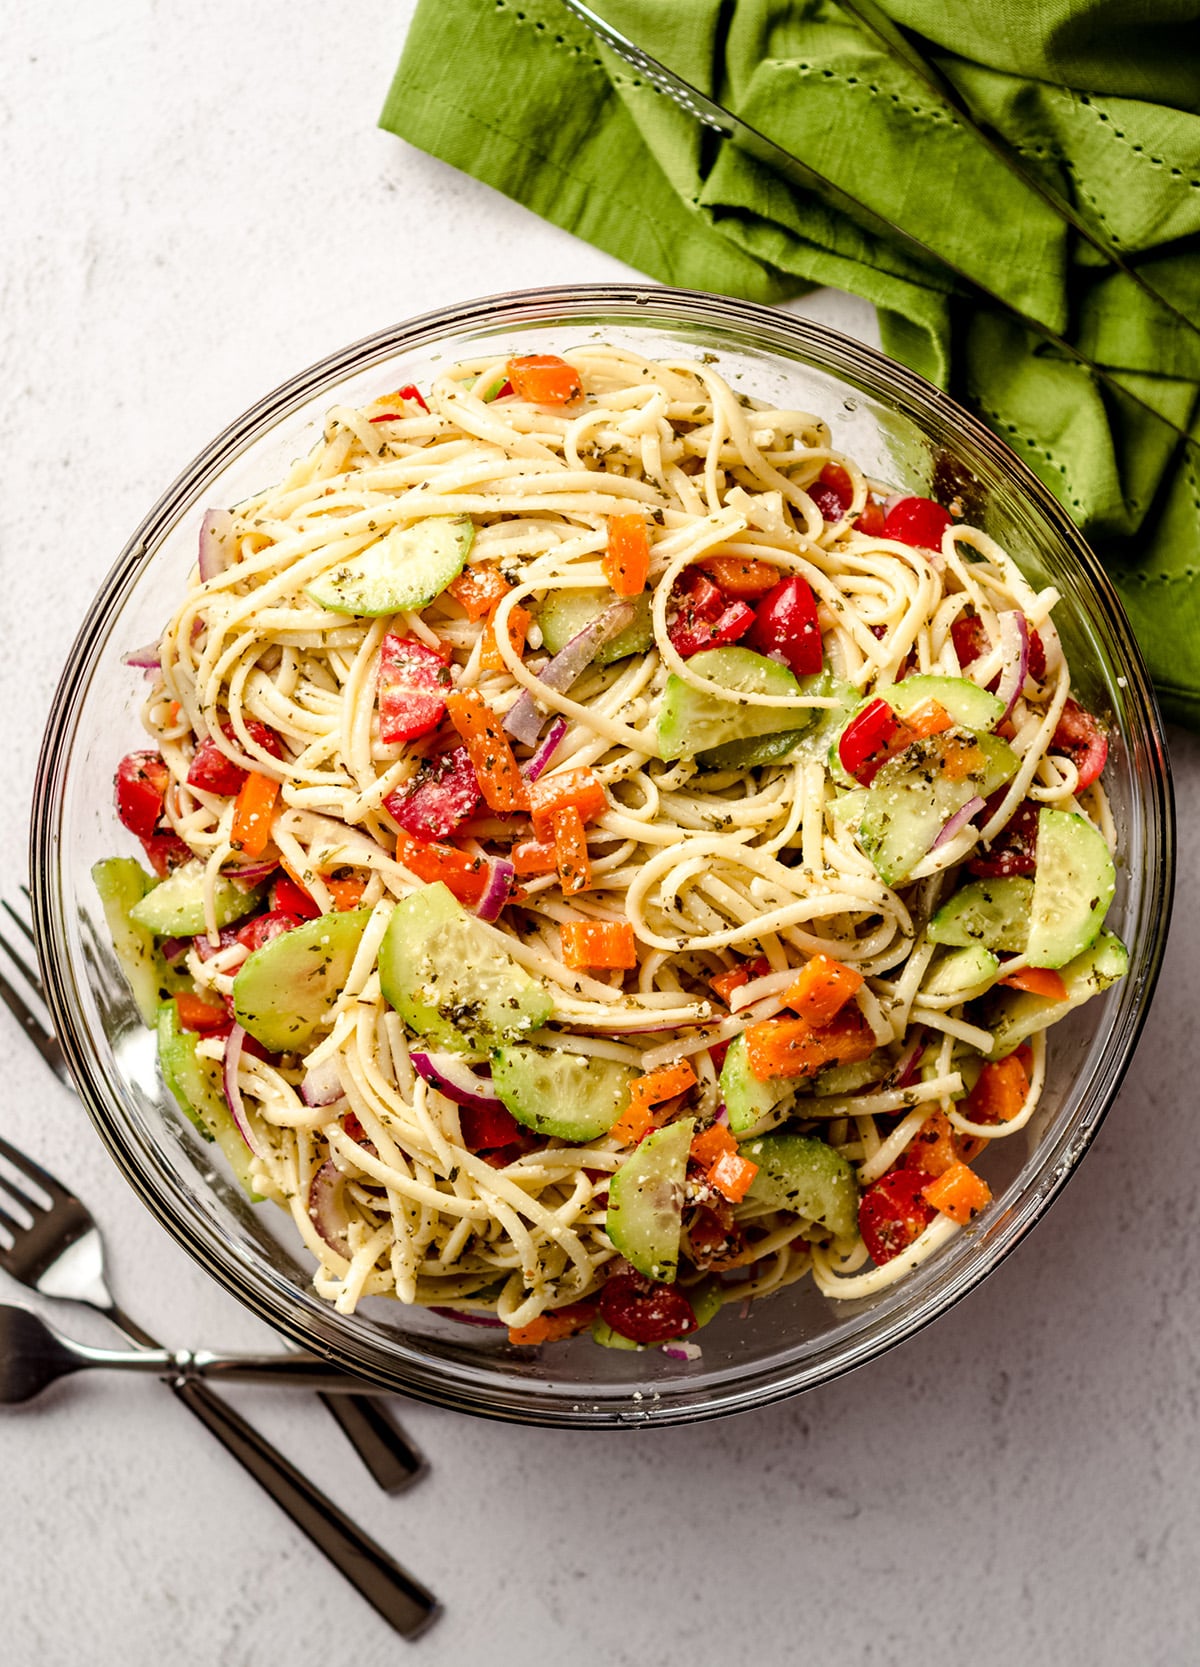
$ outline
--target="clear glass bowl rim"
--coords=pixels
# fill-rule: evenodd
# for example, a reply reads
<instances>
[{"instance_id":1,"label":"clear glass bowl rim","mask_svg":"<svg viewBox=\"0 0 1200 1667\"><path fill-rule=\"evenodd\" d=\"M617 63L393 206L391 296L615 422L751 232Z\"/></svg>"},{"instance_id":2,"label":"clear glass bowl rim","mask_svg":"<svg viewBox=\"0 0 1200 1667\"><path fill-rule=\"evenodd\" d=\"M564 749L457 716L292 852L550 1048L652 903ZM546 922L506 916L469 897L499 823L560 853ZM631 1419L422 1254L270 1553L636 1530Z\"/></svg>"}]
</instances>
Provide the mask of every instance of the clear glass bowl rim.
<instances>
[{"instance_id":1,"label":"clear glass bowl rim","mask_svg":"<svg viewBox=\"0 0 1200 1667\"><path fill-rule=\"evenodd\" d=\"M486 297L429 312L358 341L303 370L257 402L219 434L172 483L130 538L91 604L67 661L49 713L37 771L30 835L31 887L41 969L53 1022L87 1111L111 1155L139 1197L192 1257L248 1307L294 1341L386 1387L437 1405L497 1419L561 1427L602 1427L689 1422L760 1406L832 1380L915 1334L982 1282L1038 1221L1073 1173L1115 1097L1136 1045L1162 961L1173 891L1175 835L1173 796L1158 705L1128 620L1104 570L1054 496L999 438L936 386L868 346L797 315L748 302L647 283L553 286ZM73 990L67 959L59 836L63 802L62 762L70 752L78 711L111 616L127 601L166 531L191 508L196 494L243 450L309 401L377 360L481 329L606 322L726 328L778 348L790 346L822 371L887 391L888 401L912 418L947 422L1025 494L1080 568L1084 584L1122 656L1127 702L1140 716L1145 747L1157 766L1140 784L1140 810L1150 829L1147 918L1155 922L1100 1062L1080 1100L1068 1146L1051 1165L1049 1151L986 1255L962 1260L952 1280L878 1324L869 1324L847 1345L834 1342L800 1365L771 1363L699 1390L657 1383L653 1411L606 1386L554 1391L549 1383L518 1382L465 1366L452 1373L411 1347L386 1352L270 1268L250 1267L232 1257L220 1234L182 1186L163 1192L160 1174L125 1117L102 1068Z\"/></svg>"}]
</instances>

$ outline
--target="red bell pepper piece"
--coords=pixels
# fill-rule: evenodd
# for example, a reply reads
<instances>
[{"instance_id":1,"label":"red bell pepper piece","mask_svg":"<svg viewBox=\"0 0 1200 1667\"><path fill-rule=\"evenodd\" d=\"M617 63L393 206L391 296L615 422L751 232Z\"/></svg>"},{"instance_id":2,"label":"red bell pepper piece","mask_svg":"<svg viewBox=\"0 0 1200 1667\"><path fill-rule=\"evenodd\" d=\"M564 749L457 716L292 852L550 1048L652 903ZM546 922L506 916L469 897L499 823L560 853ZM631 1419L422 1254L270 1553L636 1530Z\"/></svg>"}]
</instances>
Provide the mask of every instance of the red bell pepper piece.
<instances>
[{"instance_id":1,"label":"red bell pepper piece","mask_svg":"<svg viewBox=\"0 0 1200 1667\"><path fill-rule=\"evenodd\" d=\"M389 633L382 642L378 678L381 739L390 744L411 740L431 732L442 721L447 693L451 686L451 676L446 656L416 639Z\"/></svg>"},{"instance_id":2,"label":"red bell pepper piece","mask_svg":"<svg viewBox=\"0 0 1200 1667\"><path fill-rule=\"evenodd\" d=\"M777 583L759 603L748 641L750 646L762 654L784 661L797 677L819 673L823 663L823 647L815 597L808 583L800 575L792 575Z\"/></svg>"},{"instance_id":3,"label":"red bell pepper piece","mask_svg":"<svg viewBox=\"0 0 1200 1667\"><path fill-rule=\"evenodd\" d=\"M291 915L301 920L317 918L322 911L310 894L287 873L281 872L274 881L270 893L271 911Z\"/></svg>"},{"instance_id":4,"label":"red bell pepper piece","mask_svg":"<svg viewBox=\"0 0 1200 1667\"><path fill-rule=\"evenodd\" d=\"M427 413L429 408L425 400L418 389L414 384L406 384L397 390L394 395L387 396L399 402L410 401L418 403ZM405 414L388 411L369 420L374 423L401 419Z\"/></svg>"}]
</instances>

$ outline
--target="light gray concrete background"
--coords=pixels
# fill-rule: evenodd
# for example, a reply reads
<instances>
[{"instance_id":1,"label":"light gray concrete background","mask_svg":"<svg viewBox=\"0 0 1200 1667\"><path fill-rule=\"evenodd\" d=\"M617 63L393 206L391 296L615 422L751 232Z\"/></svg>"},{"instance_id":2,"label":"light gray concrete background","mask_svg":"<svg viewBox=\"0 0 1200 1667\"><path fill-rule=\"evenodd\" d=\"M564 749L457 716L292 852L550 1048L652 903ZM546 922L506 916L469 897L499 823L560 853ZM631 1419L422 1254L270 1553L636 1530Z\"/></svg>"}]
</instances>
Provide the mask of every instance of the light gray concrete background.
<instances>
[{"instance_id":1,"label":"light gray concrete background","mask_svg":"<svg viewBox=\"0 0 1200 1667\"><path fill-rule=\"evenodd\" d=\"M374 1489L325 1413L309 1400L247 1391L238 1400L312 1477L439 1592L447 1612L410 1657L430 1667L722 1663L1185 1663L1198 1659L1200 1283L1193 1279L1200 1153L1196 1138L1197 814L1200 748L1182 732L1171 736L1181 809L1182 877L1165 976L1133 1070L1090 1157L1048 1219L990 1281L926 1333L850 1379L758 1415L654 1435L569 1435L491 1425L414 1406L403 1417L435 1469L409 1497L389 1501ZM58 669L94 589L150 501L225 421L295 369L406 314L495 289L626 276L620 265L545 225L499 196L377 131L374 124L411 10L408 0L183 7L115 0L47 6L7 3L0 86L3 397L0 401L0 697L4 734L0 870L7 891L24 875L27 808L41 726ZM0 1420L0 1662L6 1667L259 1667L397 1661L403 1646L158 1385L90 1378ZM242 1346L270 1341L263 1329L192 1264L128 1193L83 1116L0 1010L0 1128L68 1176L101 1216L124 1303L173 1343ZM849 330L870 335L870 313L851 299L823 294L803 306ZM68 1312L70 1330L99 1342L103 1322Z\"/></svg>"}]
</instances>

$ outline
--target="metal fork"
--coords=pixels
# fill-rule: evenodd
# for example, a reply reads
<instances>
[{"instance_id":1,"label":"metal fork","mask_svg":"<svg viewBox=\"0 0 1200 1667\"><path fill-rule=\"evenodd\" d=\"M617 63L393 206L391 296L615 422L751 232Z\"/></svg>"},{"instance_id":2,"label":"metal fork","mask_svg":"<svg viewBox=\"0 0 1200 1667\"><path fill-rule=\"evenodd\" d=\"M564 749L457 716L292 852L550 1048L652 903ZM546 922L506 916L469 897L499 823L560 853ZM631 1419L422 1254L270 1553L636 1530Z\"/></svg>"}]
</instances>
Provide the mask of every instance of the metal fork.
<instances>
[{"instance_id":1,"label":"metal fork","mask_svg":"<svg viewBox=\"0 0 1200 1667\"><path fill-rule=\"evenodd\" d=\"M336 1395L318 1392L318 1396L343 1430L378 1485L389 1493L401 1492L427 1471L426 1461L377 1399L360 1393ZM74 1092L74 1082L54 1032L0 970L0 998L15 1016L52 1071ZM40 1004L44 1004L44 991L37 969L30 957L30 948L37 949L33 931L26 917L5 898L0 905L25 942L15 944L4 932L4 915L0 915L0 948L12 963ZM131 1340L144 1343L138 1329L116 1308L107 1289L99 1301L93 1286L91 1296L77 1292L45 1291L46 1295L65 1295L98 1308ZM29 902L28 888L20 887L27 907Z\"/></svg>"},{"instance_id":2,"label":"metal fork","mask_svg":"<svg viewBox=\"0 0 1200 1667\"><path fill-rule=\"evenodd\" d=\"M195 1414L374 1608L403 1636L414 1637L432 1622L439 1609L434 1597L238 1414L201 1382L176 1379L169 1384L177 1398ZM22 1178L15 1181L7 1170L0 1171L0 1228L12 1241L7 1247L0 1238L0 1267L21 1283L46 1295L87 1302L109 1315L131 1339L147 1349L158 1348L153 1338L118 1309L105 1282L102 1239L87 1207L46 1170L0 1138L0 1158ZM10 1208L29 1218L23 1227Z\"/></svg>"}]
</instances>

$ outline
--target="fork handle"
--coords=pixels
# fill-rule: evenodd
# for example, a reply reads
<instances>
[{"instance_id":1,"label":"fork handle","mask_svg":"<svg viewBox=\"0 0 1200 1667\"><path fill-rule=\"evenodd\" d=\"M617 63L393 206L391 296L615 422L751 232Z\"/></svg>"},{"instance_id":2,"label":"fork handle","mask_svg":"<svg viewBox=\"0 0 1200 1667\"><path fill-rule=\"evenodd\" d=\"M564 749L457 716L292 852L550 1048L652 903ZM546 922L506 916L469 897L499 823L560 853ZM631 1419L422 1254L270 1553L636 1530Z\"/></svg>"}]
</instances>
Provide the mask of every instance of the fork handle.
<instances>
[{"instance_id":1,"label":"fork handle","mask_svg":"<svg viewBox=\"0 0 1200 1667\"><path fill-rule=\"evenodd\" d=\"M397 1632L412 1640L434 1621L440 1609L434 1596L410 1575L235 1411L201 1383L188 1381L172 1384L173 1392L259 1483L309 1539Z\"/></svg>"}]
</instances>

